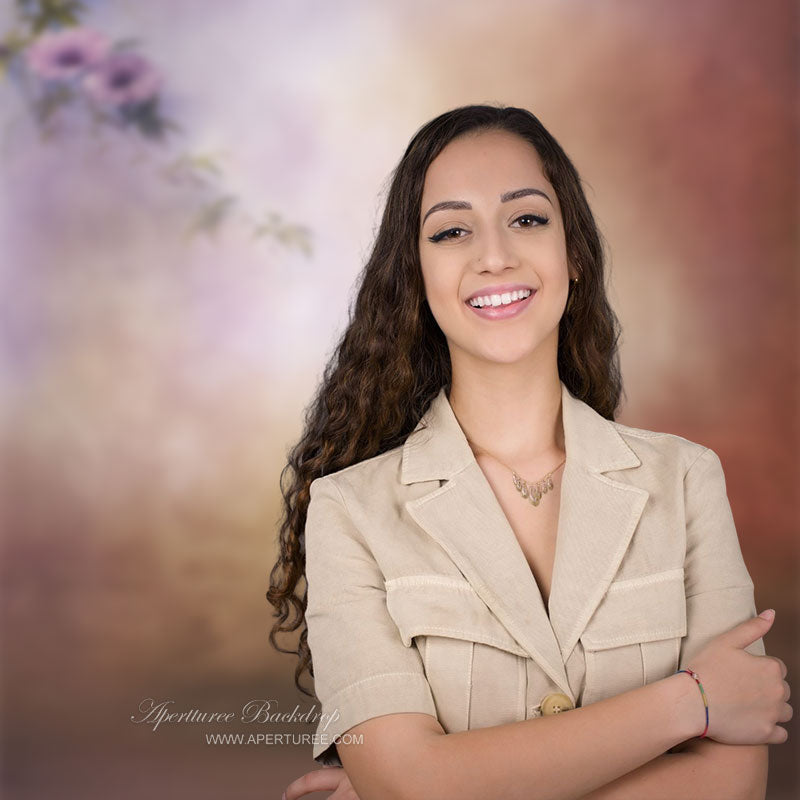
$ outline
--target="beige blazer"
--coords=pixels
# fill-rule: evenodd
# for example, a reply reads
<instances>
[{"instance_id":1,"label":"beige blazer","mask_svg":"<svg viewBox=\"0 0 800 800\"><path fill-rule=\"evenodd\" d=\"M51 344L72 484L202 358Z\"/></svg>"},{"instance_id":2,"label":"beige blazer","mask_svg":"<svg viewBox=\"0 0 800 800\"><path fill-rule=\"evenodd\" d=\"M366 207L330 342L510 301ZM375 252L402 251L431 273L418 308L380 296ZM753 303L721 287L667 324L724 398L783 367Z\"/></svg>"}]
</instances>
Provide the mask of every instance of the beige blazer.
<instances>
[{"instance_id":1,"label":"beige blazer","mask_svg":"<svg viewBox=\"0 0 800 800\"><path fill-rule=\"evenodd\" d=\"M562 478L558 531L550 599L546 608L527 560L453 413L443 388L404 445L313 481L304 537L308 594L306 616L317 698L322 706L312 756L320 764L341 765L332 740L365 719L397 712L421 712L436 716L446 733L539 717L548 694L564 693L577 708L662 678L686 666L710 638L755 615L753 583L742 558L719 458L712 450L678 436L637 429L606 420L561 385L567 459ZM765 654L762 638L746 648L751 654Z\"/></svg>"}]
</instances>

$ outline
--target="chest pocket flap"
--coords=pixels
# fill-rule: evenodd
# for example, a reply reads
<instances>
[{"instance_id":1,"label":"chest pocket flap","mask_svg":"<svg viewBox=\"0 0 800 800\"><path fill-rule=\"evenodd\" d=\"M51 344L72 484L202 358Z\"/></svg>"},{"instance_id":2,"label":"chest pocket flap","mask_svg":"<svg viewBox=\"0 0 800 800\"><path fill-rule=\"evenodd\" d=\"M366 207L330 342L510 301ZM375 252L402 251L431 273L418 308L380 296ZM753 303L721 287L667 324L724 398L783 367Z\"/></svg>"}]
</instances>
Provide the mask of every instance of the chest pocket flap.
<instances>
[{"instance_id":1,"label":"chest pocket flap","mask_svg":"<svg viewBox=\"0 0 800 800\"><path fill-rule=\"evenodd\" d=\"M397 625L404 645L410 647L415 636L441 636L481 643L523 656L528 655L521 647L466 580L438 575L417 575L386 580L387 610Z\"/></svg>"},{"instance_id":2,"label":"chest pocket flap","mask_svg":"<svg viewBox=\"0 0 800 800\"><path fill-rule=\"evenodd\" d=\"M597 651L631 644L648 642L685 636L687 629L683 567L664 572L613 582L584 630L581 640L585 648Z\"/></svg>"}]
</instances>

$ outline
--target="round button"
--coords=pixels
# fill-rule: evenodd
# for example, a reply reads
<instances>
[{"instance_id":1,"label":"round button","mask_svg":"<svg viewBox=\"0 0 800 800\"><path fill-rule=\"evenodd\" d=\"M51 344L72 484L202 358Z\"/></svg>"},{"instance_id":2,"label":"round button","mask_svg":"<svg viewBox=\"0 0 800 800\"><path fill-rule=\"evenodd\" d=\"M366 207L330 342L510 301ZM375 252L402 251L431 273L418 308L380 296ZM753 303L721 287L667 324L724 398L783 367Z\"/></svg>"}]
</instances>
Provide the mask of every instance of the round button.
<instances>
[{"instance_id":1,"label":"round button","mask_svg":"<svg viewBox=\"0 0 800 800\"><path fill-rule=\"evenodd\" d=\"M541 703L541 711L542 715L551 715L574 709L574 705L568 696L562 693L553 693L545 696Z\"/></svg>"}]
</instances>

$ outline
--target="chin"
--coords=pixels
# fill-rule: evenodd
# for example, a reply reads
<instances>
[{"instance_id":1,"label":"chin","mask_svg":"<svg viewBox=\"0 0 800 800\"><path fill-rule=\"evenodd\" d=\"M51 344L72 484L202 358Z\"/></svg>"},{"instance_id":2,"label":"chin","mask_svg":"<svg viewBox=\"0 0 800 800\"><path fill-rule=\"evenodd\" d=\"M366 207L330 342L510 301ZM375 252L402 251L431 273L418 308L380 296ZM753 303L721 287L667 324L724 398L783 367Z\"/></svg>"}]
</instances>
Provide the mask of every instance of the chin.
<instances>
[{"instance_id":1,"label":"chin","mask_svg":"<svg viewBox=\"0 0 800 800\"><path fill-rule=\"evenodd\" d=\"M451 361L456 350L456 356L488 363L512 365L523 362L533 357L537 351L547 350L552 346L557 352L558 336L558 326L544 333L537 331L525 331L529 334L523 341L518 334L498 330L494 336L477 337L473 329L455 340L448 336Z\"/></svg>"},{"instance_id":2,"label":"chin","mask_svg":"<svg viewBox=\"0 0 800 800\"><path fill-rule=\"evenodd\" d=\"M485 362L496 364L504 364L511 365L520 363L533 356L537 348L536 346L532 345L529 347L521 347L517 346L511 349L507 347L502 347L492 348L488 350L484 349L475 350L471 351L471 355L475 358Z\"/></svg>"}]
</instances>

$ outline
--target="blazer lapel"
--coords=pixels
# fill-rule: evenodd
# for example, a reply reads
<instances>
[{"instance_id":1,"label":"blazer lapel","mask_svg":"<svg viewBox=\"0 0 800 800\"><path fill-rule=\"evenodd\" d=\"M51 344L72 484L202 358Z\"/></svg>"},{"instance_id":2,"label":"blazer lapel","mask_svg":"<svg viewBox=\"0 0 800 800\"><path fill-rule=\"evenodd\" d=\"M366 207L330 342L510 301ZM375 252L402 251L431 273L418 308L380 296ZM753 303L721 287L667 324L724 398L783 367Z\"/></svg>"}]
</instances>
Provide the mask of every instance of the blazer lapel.
<instances>
[{"instance_id":1,"label":"blazer lapel","mask_svg":"<svg viewBox=\"0 0 800 800\"><path fill-rule=\"evenodd\" d=\"M618 570L649 497L648 491L628 481L619 480L606 474L638 467L642 462L620 435L612 423L572 395L562 382L562 411L567 458L563 475L553 577L549 602L550 620L565 661L571 653Z\"/></svg>"},{"instance_id":2,"label":"blazer lapel","mask_svg":"<svg viewBox=\"0 0 800 800\"><path fill-rule=\"evenodd\" d=\"M401 481L405 484L434 480L445 481L431 492L404 504L410 516L445 550L488 607L558 687L572 696L564 665L617 570L649 495L645 490L610 478L604 472L638 466L640 462L610 423L571 394L562 382L562 411L567 459L562 479L557 542L548 613L530 567L497 498L476 460L442 388L403 447Z\"/></svg>"}]
</instances>

